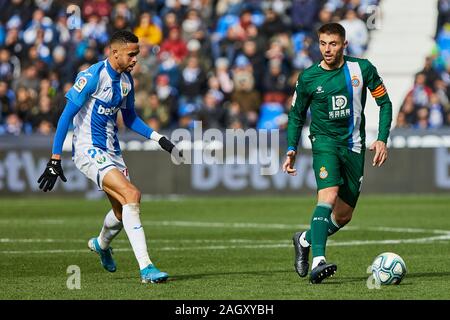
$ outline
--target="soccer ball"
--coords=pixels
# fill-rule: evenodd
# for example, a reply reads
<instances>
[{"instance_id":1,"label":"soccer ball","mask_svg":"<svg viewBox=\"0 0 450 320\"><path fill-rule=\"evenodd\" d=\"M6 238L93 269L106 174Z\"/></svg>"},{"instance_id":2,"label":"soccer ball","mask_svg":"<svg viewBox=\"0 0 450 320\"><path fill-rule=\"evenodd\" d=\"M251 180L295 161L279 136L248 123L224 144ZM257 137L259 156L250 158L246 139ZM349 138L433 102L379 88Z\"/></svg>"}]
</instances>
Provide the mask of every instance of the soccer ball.
<instances>
[{"instance_id":1,"label":"soccer ball","mask_svg":"<svg viewBox=\"0 0 450 320\"><path fill-rule=\"evenodd\" d=\"M382 285L396 284L400 284L400 283L406 274L407 271L405 262L400 256L394 253L388 252L384 252L377 256L373 262L371 268L372 274L376 282Z\"/></svg>"}]
</instances>

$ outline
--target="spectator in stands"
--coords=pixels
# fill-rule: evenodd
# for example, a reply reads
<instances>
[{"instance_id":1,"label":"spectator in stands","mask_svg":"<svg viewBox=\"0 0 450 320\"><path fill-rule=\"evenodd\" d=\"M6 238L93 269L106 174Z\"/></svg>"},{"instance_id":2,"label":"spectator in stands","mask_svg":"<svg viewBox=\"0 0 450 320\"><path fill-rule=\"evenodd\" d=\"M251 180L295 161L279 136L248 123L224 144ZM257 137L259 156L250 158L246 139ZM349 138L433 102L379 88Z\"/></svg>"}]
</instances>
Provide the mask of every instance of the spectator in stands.
<instances>
[{"instance_id":1,"label":"spectator in stands","mask_svg":"<svg viewBox=\"0 0 450 320\"><path fill-rule=\"evenodd\" d=\"M17 91L17 100L15 109L18 116L23 123L24 127L24 132L28 134L32 132L32 125L33 119L32 108L35 103L35 99L30 93L30 92L27 88L20 86Z\"/></svg>"},{"instance_id":2,"label":"spectator in stands","mask_svg":"<svg viewBox=\"0 0 450 320\"><path fill-rule=\"evenodd\" d=\"M284 102L287 96L288 85L287 82L288 78L286 74L283 72L282 68L281 61L277 59L269 60L269 67L264 76L263 83L263 92L268 93L276 94L280 97L277 99L281 102Z\"/></svg>"},{"instance_id":3,"label":"spectator in stands","mask_svg":"<svg viewBox=\"0 0 450 320\"><path fill-rule=\"evenodd\" d=\"M182 38L186 41L193 39L203 42L207 34L207 30L206 26L202 20L198 11L194 9L188 10L185 18L181 25L182 34Z\"/></svg>"},{"instance_id":4,"label":"spectator in stands","mask_svg":"<svg viewBox=\"0 0 450 320\"><path fill-rule=\"evenodd\" d=\"M176 13L168 11L167 14L164 15L163 22L163 28L162 30L164 39L168 38L169 32L171 29L175 28L179 28L180 25L177 19Z\"/></svg>"},{"instance_id":5,"label":"spectator in stands","mask_svg":"<svg viewBox=\"0 0 450 320\"><path fill-rule=\"evenodd\" d=\"M432 128L439 128L443 126L445 121L445 115L443 106L440 104L439 100L439 96L436 94L432 94L430 98L429 115L429 127Z\"/></svg>"},{"instance_id":6,"label":"spectator in stands","mask_svg":"<svg viewBox=\"0 0 450 320\"><path fill-rule=\"evenodd\" d=\"M435 39L437 38L438 34L442 28L445 23L450 21L450 0L439 0L437 4L438 10L438 15L436 29L435 35Z\"/></svg>"},{"instance_id":7,"label":"spectator in stands","mask_svg":"<svg viewBox=\"0 0 450 320\"><path fill-rule=\"evenodd\" d=\"M85 0L84 2L83 0L82 13L83 17L86 19L92 15L95 14L100 16L101 17L109 17L111 14L112 10L112 6L111 1L105 0Z\"/></svg>"},{"instance_id":8,"label":"spectator in stands","mask_svg":"<svg viewBox=\"0 0 450 320\"><path fill-rule=\"evenodd\" d=\"M28 24L35 9L35 5L33 0L11 0L11 3L7 5L5 9L0 12L1 22L5 25L11 27L23 29Z\"/></svg>"},{"instance_id":9,"label":"spectator in stands","mask_svg":"<svg viewBox=\"0 0 450 320\"><path fill-rule=\"evenodd\" d=\"M440 79L436 79L434 87L435 89L435 93L438 97L439 105L440 103L443 107L445 112L450 111L450 98L449 100L450 92L450 87L448 87L444 81Z\"/></svg>"},{"instance_id":10,"label":"spectator in stands","mask_svg":"<svg viewBox=\"0 0 450 320\"><path fill-rule=\"evenodd\" d=\"M413 102L416 108L425 107L428 105L432 91L432 89L426 86L426 78L425 74L421 73L418 73L415 80L414 87L408 92L407 96L412 96Z\"/></svg>"},{"instance_id":11,"label":"spectator in stands","mask_svg":"<svg viewBox=\"0 0 450 320\"><path fill-rule=\"evenodd\" d=\"M223 92L221 90L219 81L217 77L213 75L211 75L208 79L208 93L213 94L217 102L221 104L224 102L225 96Z\"/></svg>"},{"instance_id":12,"label":"spectator in stands","mask_svg":"<svg viewBox=\"0 0 450 320\"><path fill-rule=\"evenodd\" d=\"M54 23L50 18L45 16L45 12L40 9L36 9L33 13L31 22L27 26L23 33L23 40L25 44L30 46L34 44L38 36L38 32L42 32L43 45L51 46L56 39L55 32L55 27Z\"/></svg>"},{"instance_id":13,"label":"spectator in stands","mask_svg":"<svg viewBox=\"0 0 450 320\"><path fill-rule=\"evenodd\" d=\"M111 23L107 24L108 34L110 36L116 32L120 30L129 29L130 27L128 20L123 16L121 15L117 15L116 17L112 19Z\"/></svg>"},{"instance_id":14,"label":"spectator in stands","mask_svg":"<svg viewBox=\"0 0 450 320\"><path fill-rule=\"evenodd\" d=\"M166 52L171 53L177 64L180 64L188 54L186 43L181 37L179 27L174 27L169 31L168 38L162 42L160 51L160 55Z\"/></svg>"},{"instance_id":15,"label":"spectator in stands","mask_svg":"<svg viewBox=\"0 0 450 320\"><path fill-rule=\"evenodd\" d=\"M56 20L58 15L62 8L59 2L60 1L50 0L36 0L34 1L36 5L36 6L44 12L46 16L47 16L53 20Z\"/></svg>"},{"instance_id":16,"label":"spectator in stands","mask_svg":"<svg viewBox=\"0 0 450 320\"><path fill-rule=\"evenodd\" d=\"M149 96L147 101L143 101L141 98L140 105L142 106L140 110L140 114L143 120L147 122L147 124L154 123L156 122L158 124L158 128L166 128L169 124L170 119L169 114L169 107L160 101L157 94L153 92Z\"/></svg>"},{"instance_id":17,"label":"spectator in stands","mask_svg":"<svg viewBox=\"0 0 450 320\"><path fill-rule=\"evenodd\" d=\"M9 83L11 83L14 78L14 75L18 73L14 71L16 70L14 69L19 68L20 70L20 65L17 65L20 63L17 58L16 56L15 59L11 57L11 54L9 50L5 49L0 49L0 80L5 81Z\"/></svg>"},{"instance_id":18,"label":"spectator in stands","mask_svg":"<svg viewBox=\"0 0 450 320\"><path fill-rule=\"evenodd\" d=\"M107 31L107 28L105 20L101 19L99 15L93 14L88 17L86 22L82 28L83 37L89 39L95 40L96 43L102 47L106 44L109 38Z\"/></svg>"},{"instance_id":19,"label":"spectator in stands","mask_svg":"<svg viewBox=\"0 0 450 320\"><path fill-rule=\"evenodd\" d=\"M155 87L157 96L161 104L166 105L168 108L169 113L169 117L172 123L176 123L178 120L178 90L170 85L169 81L169 77L165 74L161 74L156 77L156 83Z\"/></svg>"},{"instance_id":20,"label":"spectator in stands","mask_svg":"<svg viewBox=\"0 0 450 320\"><path fill-rule=\"evenodd\" d=\"M232 102L227 104L227 107L225 113L225 124L227 128L236 129L244 129L248 127L247 123L247 119L246 117L241 110L241 108L238 102Z\"/></svg>"},{"instance_id":21,"label":"spectator in stands","mask_svg":"<svg viewBox=\"0 0 450 320\"><path fill-rule=\"evenodd\" d=\"M417 129L427 129L430 127L429 122L429 109L425 107L421 107L417 112L417 120L413 127Z\"/></svg>"},{"instance_id":22,"label":"spectator in stands","mask_svg":"<svg viewBox=\"0 0 450 320\"><path fill-rule=\"evenodd\" d=\"M22 132L23 123L22 122L18 115L14 113L10 113L6 118L4 125L0 125L0 134L3 134L20 135Z\"/></svg>"},{"instance_id":23,"label":"spectator in stands","mask_svg":"<svg viewBox=\"0 0 450 320\"><path fill-rule=\"evenodd\" d=\"M411 124L407 122L405 114L403 111L399 111L397 115L396 124L396 128L407 129L405 128L410 128Z\"/></svg>"},{"instance_id":24,"label":"spectator in stands","mask_svg":"<svg viewBox=\"0 0 450 320\"><path fill-rule=\"evenodd\" d=\"M243 44L242 51L242 55L246 57L252 66L254 79L255 79L255 87L259 90L263 90L262 83L266 67L265 58L261 51L257 47L256 41L248 39Z\"/></svg>"},{"instance_id":25,"label":"spectator in stands","mask_svg":"<svg viewBox=\"0 0 450 320\"><path fill-rule=\"evenodd\" d=\"M198 58L194 57L188 57L186 66L182 69L179 89L180 91L180 105L188 102L193 103L199 106L202 100L202 96L205 92L207 83L206 74L204 70L203 71L199 64Z\"/></svg>"},{"instance_id":26,"label":"spectator in stands","mask_svg":"<svg viewBox=\"0 0 450 320\"><path fill-rule=\"evenodd\" d=\"M428 56L425 60L425 64L423 70L419 72L425 75L425 85L433 90L437 89L434 86L436 80L440 79L440 76L438 72L434 69L433 65L433 61L432 57Z\"/></svg>"},{"instance_id":27,"label":"spectator in stands","mask_svg":"<svg viewBox=\"0 0 450 320\"><path fill-rule=\"evenodd\" d=\"M23 42L20 40L19 35L19 29L17 28L8 28L7 31L5 40L4 44L4 48L10 52L11 56L15 56L18 61L19 66L20 64L20 60L18 59L23 59L26 54L25 46Z\"/></svg>"},{"instance_id":28,"label":"spectator in stands","mask_svg":"<svg viewBox=\"0 0 450 320\"><path fill-rule=\"evenodd\" d=\"M272 37L276 35L285 31L286 31L287 26L286 25L281 18L275 11L272 7L269 7L269 8L265 10L265 19L263 24L261 27L261 33L266 39L266 41L270 40Z\"/></svg>"},{"instance_id":29,"label":"spectator in stands","mask_svg":"<svg viewBox=\"0 0 450 320\"><path fill-rule=\"evenodd\" d=\"M220 102L216 98L214 92L209 91L203 96L203 101L200 108L198 117L201 122L202 120L202 125L204 129L213 128L224 128L224 123L225 113Z\"/></svg>"},{"instance_id":30,"label":"spectator in stands","mask_svg":"<svg viewBox=\"0 0 450 320\"><path fill-rule=\"evenodd\" d=\"M407 95L399 111L403 113L405 118L405 122L410 126L411 126L416 122L417 118L417 109L414 103L413 96L411 95Z\"/></svg>"},{"instance_id":31,"label":"spectator in stands","mask_svg":"<svg viewBox=\"0 0 450 320\"><path fill-rule=\"evenodd\" d=\"M134 34L138 37L140 41L144 46L148 45L150 46L157 45L161 42L162 38L162 32L159 26L156 25L152 20L152 15L146 12L140 15L139 23L134 30Z\"/></svg>"},{"instance_id":32,"label":"spectator in stands","mask_svg":"<svg viewBox=\"0 0 450 320\"><path fill-rule=\"evenodd\" d=\"M362 57L367 48L369 37L367 28L366 23L359 18L355 10L348 10L346 14L345 19L340 22L346 31L346 38L348 42L348 48L347 46L348 54L357 57Z\"/></svg>"},{"instance_id":33,"label":"spectator in stands","mask_svg":"<svg viewBox=\"0 0 450 320\"><path fill-rule=\"evenodd\" d=\"M258 113L261 102L260 93L254 88L255 81L253 75L253 69L248 59L243 56L238 56L233 69L234 90L231 96L231 101L239 104L242 109L242 111L245 115L247 124L251 127L255 127L258 117Z\"/></svg>"},{"instance_id":34,"label":"spectator in stands","mask_svg":"<svg viewBox=\"0 0 450 320\"><path fill-rule=\"evenodd\" d=\"M312 32L316 20L315 20L320 9L320 5L319 1L315 0L292 0L291 14L292 26L294 31L300 31L300 30L308 32Z\"/></svg>"},{"instance_id":35,"label":"spectator in stands","mask_svg":"<svg viewBox=\"0 0 450 320\"><path fill-rule=\"evenodd\" d=\"M228 98L229 96L233 90L234 86L229 69L229 61L225 58L220 58L215 61L215 74L218 80L220 87L220 89Z\"/></svg>"},{"instance_id":36,"label":"spectator in stands","mask_svg":"<svg viewBox=\"0 0 450 320\"><path fill-rule=\"evenodd\" d=\"M39 100L37 110L34 112L38 111L37 112L34 116L33 121L33 125L35 129L38 129L43 121L45 121L51 124L52 129L53 131L56 127L57 120L56 117L54 110L52 108L51 98L45 95L41 95L40 97L39 95Z\"/></svg>"},{"instance_id":37,"label":"spectator in stands","mask_svg":"<svg viewBox=\"0 0 450 320\"><path fill-rule=\"evenodd\" d=\"M8 115L12 114L15 110L15 96L14 91L10 90L8 82L4 81L5 80L0 80L0 123L6 119Z\"/></svg>"}]
</instances>

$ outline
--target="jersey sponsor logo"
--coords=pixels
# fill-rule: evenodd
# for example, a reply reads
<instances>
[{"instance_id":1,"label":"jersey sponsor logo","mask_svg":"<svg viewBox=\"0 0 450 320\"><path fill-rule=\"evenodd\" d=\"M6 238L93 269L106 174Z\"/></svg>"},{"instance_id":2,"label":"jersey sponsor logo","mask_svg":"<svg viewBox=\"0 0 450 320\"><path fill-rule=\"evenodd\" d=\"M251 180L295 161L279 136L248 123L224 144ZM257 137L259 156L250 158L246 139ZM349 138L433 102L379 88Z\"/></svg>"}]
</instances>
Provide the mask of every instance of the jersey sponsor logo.
<instances>
[{"instance_id":1,"label":"jersey sponsor logo","mask_svg":"<svg viewBox=\"0 0 450 320\"><path fill-rule=\"evenodd\" d=\"M108 86L104 88L103 91L104 92L105 92L111 89L111 86Z\"/></svg>"},{"instance_id":2,"label":"jersey sponsor logo","mask_svg":"<svg viewBox=\"0 0 450 320\"><path fill-rule=\"evenodd\" d=\"M98 115L99 114L108 116L116 114L120 109L120 107L116 107L108 108L101 105L100 104L97 110Z\"/></svg>"},{"instance_id":3,"label":"jersey sponsor logo","mask_svg":"<svg viewBox=\"0 0 450 320\"><path fill-rule=\"evenodd\" d=\"M318 90L315 92L319 94L320 93L324 93L323 87L322 86L318 86L316 90Z\"/></svg>"},{"instance_id":4,"label":"jersey sponsor logo","mask_svg":"<svg viewBox=\"0 0 450 320\"><path fill-rule=\"evenodd\" d=\"M357 76L355 74L353 77L352 75L351 83L353 87L359 87L359 86L361 82Z\"/></svg>"},{"instance_id":5,"label":"jersey sponsor logo","mask_svg":"<svg viewBox=\"0 0 450 320\"><path fill-rule=\"evenodd\" d=\"M73 87L77 92L81 92L83 90L87 83L87 79L86 78L82 76L76 82Z\"/></svg>"},{"instance_id":6,"label":"jersey sponsor logo","mask_svg":"<svg viewBox=\"0 0 450 320\"><path fill-rule=\"evenodd\" d=\"M328 177L328 173L325 167L323 165L320 169L319 176L322 179L326 179Z\"/></svg>"},{"instance_id":7,"label":"jersey sponsor logo","mask_svg":"<svg viewBox=\"0 0 450 320\"><path fill-rule=\"evenodd\" d=\"M346 118L350 116L351 115L350 110L348 106L348 101L347 97L342 95L337 95L339 96L332 96L331 99L331 105L332 107L330 111L329 109L329 118L330 120Z\"/></svg>"}]
</instances>

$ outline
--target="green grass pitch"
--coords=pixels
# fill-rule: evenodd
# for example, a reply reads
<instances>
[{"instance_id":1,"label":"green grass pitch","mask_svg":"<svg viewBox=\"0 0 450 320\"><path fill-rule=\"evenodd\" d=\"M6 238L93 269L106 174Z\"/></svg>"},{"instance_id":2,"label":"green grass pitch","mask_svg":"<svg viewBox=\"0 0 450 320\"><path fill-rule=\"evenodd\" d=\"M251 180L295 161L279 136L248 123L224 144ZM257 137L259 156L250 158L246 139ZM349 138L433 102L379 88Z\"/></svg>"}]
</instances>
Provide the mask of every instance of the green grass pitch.
<instances>
[{"instance_id":1,"label":"green grass pitch","mask_svg":"<svg viewBox=\"0 0 450 320\"><path fill-rule=\"evenodd\" d=\"M136 260L123 230L113 243L118 270L111 275L101 267L98 256L87 249L87 239L98 234L105 214L109 209L107 200L90 201L82 199L1 199L0 204L0 299L151 299L162 300L232 299L243 300L372 299L450 299L450 196L372 196L362 195L350 225L328 239L327 259L339 266L335 276L318 285L309 284L307 278L300 279L294 271L292 237L293 233L308 226L315 201L313 197L183 198L176 200L156 200L143 202L141 212L151 258L160 269L169 273L171 280L163 284L140 284ZM367 268L378 254L387 251L396 252L406 261L408 273L400 285L371 289L367 287ZM79 266L81 289L69 290L67 268L72 265Z\"/></svg>"}]
</instances>

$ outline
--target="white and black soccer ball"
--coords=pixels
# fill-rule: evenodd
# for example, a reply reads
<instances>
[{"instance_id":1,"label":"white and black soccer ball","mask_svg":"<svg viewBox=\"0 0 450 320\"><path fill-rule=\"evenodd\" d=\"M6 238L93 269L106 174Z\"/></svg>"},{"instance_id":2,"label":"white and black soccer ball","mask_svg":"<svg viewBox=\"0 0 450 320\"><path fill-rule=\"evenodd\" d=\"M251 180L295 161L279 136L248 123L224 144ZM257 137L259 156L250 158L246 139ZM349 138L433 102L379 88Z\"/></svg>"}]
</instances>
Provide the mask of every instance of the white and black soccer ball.
<instances>
[{"instance_id":1,"label":"white and black soccer ball","mask_svg":"<svg viewBox=\"0 0 450 320\"><path fill-rule=\"evenodd\" d=\"M390 252L384 252L377 256L373 262L371 268L373 276L376 282L382 285L399 284L407 273L406 265L403 259L398 255L394 253Z\"/></svg>"}]
</instances>

